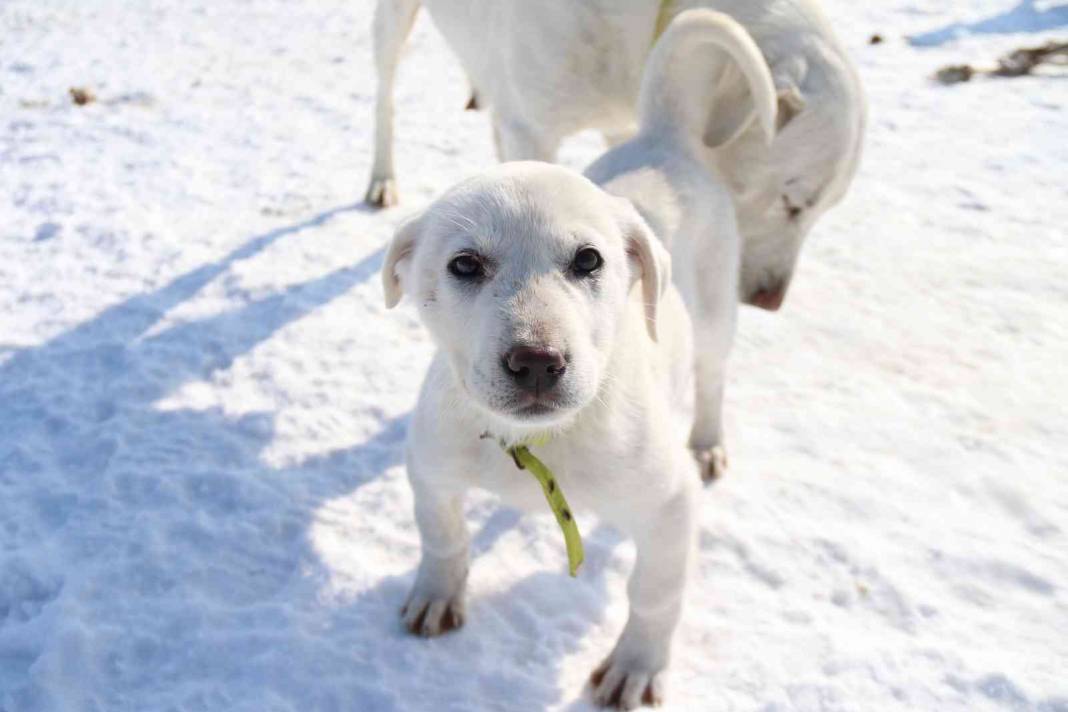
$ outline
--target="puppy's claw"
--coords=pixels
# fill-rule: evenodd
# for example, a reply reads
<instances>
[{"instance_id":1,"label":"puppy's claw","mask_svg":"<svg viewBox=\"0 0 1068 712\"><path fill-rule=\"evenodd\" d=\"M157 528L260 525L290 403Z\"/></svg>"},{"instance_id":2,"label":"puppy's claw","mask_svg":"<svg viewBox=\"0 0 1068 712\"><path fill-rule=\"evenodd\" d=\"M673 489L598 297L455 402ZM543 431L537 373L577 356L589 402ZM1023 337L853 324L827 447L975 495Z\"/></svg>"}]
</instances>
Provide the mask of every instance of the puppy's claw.
<instances>
[{"instance_id":1,"label":"puppy's claw","mask_svg":"<svg viewBox=\"0 0 1068 712\"><path fill-rule=\"evenodd\" d=\"M389 207L397 204L398 198L395 178L391 176L385 177L373 177L367 191L365 198L365 202L369 205L377 207Z\"/></svg>"},{"instance_id":2,"label":"puppy's claw","mask_svg":"<svg viewBox=\"0 0 1068 712\"><path fill-rule=\"evenodd\" d=\"M426 611L420 633L423 637L433 637L441 633L441 622L443 614L448 604L444 601L439 600L431 603L428 607Z\"/></svg>"},{"instance_id":3,"label":"puppy's claw","mask_svg":"<svg viewBox=\"0 0 1068 712\"><path fill-rule=\"evenodd\" d=\"M401 610L401 614L402 622L409 632L416 634L420 634L422 630L428 604L425 600L413 600L408 601Z\"/></svg>"},{"instance_id":4,"label":"puppy's claw","mask_svg":"<svg viewBox=\"0 0 1068 712\"><path fill-rule=\"evenodd\" d=\"M600 682L595 686L593 697L595 703L603 707L620 707L620 698L626 679L625 672L617 666L610 666L601 676Z\"/></svg>"},{"instance_id":5,"label":"puppy's claw","mask_svg":"<svg viewBox=\"0 0 1068 712\"><path fill-rule=\"evenodd\" d=\"M595 689L599 687L608 668L610 661L606 660L591 673L590 678L590 683Z\"/></svg>"},{"instance_id":6,"label":"puppy's claw","mask_svg":"<svg viewBox=\"0 0 1068 712\"><path fill-rule=\"evenodd\" d=\"M464 623L464 617L463 612L458 610L454 606L449 606L446 610L442 618L441 625L441 632L445 633L462 627Z\"/></svg>"},{"instance_id":7,"label":"puppy's claw","mask_svg":"<svg viewBox=\"0 0 1068 712\"><path fill-rule=\"evenodd\" d=\"M721 445L705 449L694 449L694 455L699 465L702 482L707 485L717 480L724 475L728 467L728 460L725 448Z\"/></svg>"},{"instance_id":8,"label":"puppy's claw","mask_svg":"<svg viewBox=\"0 0 1068 712\"><path fill-rule=\"evenodd\" d=\"M464 616L462 608L458 602L438 599L431 601L413 599L401 609L401 615L404 626L412 634L423 637L434 637L461 627L464 621Z\"/></svg>"},{"instance_id":9,"label":"puppy's claw","mask_svg":"<svg viewBox=\"0 0 1068 712\"><path fill-rule=\"evenodd\" d=\"M642 704L652 707L660 707L663 703L663 694L659 677L654 677L643 693L642 698Z\"/></svg>"},{"instance_id":10,"label":"puppy's claw","mask_svg":"<svg viewBox=\"0 0 1068 712\"><path fill-rule=\"evenodd\" d=\"M648 676L643 674L632 675L627 678L623 687L620 699L620 708L628 710L634 709L646 703L645 699L653 700L652 683Z\"/></svg>"},{"instance_id":11,"label":"puppy's claw","mask_svg":"<svg viewBox=\"0 0 1068 712\"><path fill-rule=\"evenodd\" d=\"M641 670L627 670L621 665L607 660L592 673L590 680L593 690L593 700L599 706L631 711L643 705L659 706L663 699L659 674Z\"/></svg>"}]
</instances>

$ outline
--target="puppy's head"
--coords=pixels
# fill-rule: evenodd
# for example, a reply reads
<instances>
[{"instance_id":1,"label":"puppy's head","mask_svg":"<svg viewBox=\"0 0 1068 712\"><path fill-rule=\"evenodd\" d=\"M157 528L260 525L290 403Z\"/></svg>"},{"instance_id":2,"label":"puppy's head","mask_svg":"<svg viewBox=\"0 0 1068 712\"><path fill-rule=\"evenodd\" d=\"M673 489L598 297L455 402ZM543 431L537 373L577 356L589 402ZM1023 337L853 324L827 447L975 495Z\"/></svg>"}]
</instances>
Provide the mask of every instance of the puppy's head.
<instances>
[{"instance_id":1,"label":"puppy's head","mask_svg":"<svg viewBox=\"0 0 1068 712\"><path fill-rule=\"evenodd\" d=\"M725 145L715 146L716 163L731 189L744 242L740 280L740 297L743 302L776 311L784 300L804 238L820 216L842 198L854 174L859 160L865 116L863 97L850 67L836 55L827 52L826 65L835 71L811 72L801 56L773 70L778 96L776 130L770 141L755 126Z\"/></svg>"},{"instance_id":2,"label":"puppy's head","mask_svg":"<svg viewBox=\"0 0 1068 712\"><path fill-rule=\"evenodd\" d=\"M397 231L382 270L387 306L393 307L405 293L416 302L421 317L467 395L505 430L542 429L564 426L601 391L633 287L640 283L648 336L656 339L656 309L662 285L666 283L668 256L629 202L610 196L582 176L556 165L526 162L505 164L455 187Z\"/></svg>"}]
</instances>

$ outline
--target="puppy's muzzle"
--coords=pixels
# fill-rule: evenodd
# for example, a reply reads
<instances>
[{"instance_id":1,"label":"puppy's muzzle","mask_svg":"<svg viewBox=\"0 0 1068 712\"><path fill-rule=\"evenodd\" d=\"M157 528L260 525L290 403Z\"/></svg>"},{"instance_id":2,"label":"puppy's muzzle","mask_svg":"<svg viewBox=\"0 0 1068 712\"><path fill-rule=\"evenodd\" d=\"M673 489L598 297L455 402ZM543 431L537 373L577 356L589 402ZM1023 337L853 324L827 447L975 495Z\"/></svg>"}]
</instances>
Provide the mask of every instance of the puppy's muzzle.
<instances>
[{"instance_id":1,"label":"puppy's muzzle","mask_svg":"<svg viewBox=\"0 0 1068 712\"><path fill-rule=\"evenodd\" d=\"M519 389L537 397L549 395L566 370L567 362L563 354L555 347L514 346L502 359L502 367Z\"/></svg>"}]
</instances>

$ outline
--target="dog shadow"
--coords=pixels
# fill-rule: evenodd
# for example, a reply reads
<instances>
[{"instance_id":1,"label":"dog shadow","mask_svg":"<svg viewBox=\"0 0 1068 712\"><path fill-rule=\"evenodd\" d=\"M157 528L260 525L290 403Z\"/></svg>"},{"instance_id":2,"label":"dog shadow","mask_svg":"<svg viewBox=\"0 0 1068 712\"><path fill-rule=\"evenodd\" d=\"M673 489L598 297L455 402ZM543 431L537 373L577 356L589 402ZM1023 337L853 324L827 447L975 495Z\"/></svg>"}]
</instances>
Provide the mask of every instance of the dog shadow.
<instances>
[{"instance_id":1,"label":"dog shadow","mask_svg":"<svg viewBox=\"0 0 1068 712\"><path fill-rule=\"evenodd\" d=\"M186 382L210 377L290 324L323 307L380 271L382 249L353 264L206 318L165 325L163 317L240 263L261 254L283 238L322 227L336 216L363 209L350 204L322 212L311 219L252 236L223 258L190 270L154 290L128 298L37 346L8 349L0 355L0 508L5 556L0 559L0 706L21 709L156 708L160 703L153 668L185 662L186 683L161 692L188 695L174 704L219 708L207 691L224 688L229 678L271 677L244 659L212 648L211 631L233 629L224 610L240 611L249 626L250 610L276 608L302 565L313 558L304 537L319 501L356 490L399 461L407 417L381 418L378 433L361 443L279 470L265 466L261 455L275 438L274 413L260 410L234 417L218 407L163 409L157 403ZM92 621L98 638L66 650L56 639L61 630L76 631Z\"/></svg>"},{"instance_id":2,"label":"dog shadow","mask_svg":"<svg viewBox=\"0 0 1068 712\"><path fill-rule=\"evenodd\" d=\"M366 487L398 472L409 415L379 416L376 432L365 440L281 468L266 465L262 455L276 439L275 412L258 410L235 416L218 407L168 409L158 402L187 382L209 378L289 325L321 309L378 273L384 254L380 249L357 263L252 300L230 311L171 324L164 317L213 282L288 236L325 227L335 216L366 209L352 204L249 238L227 256L184 273L152 291L130 297L38 346L0 352L0 511L6 556L0 560L0 706L23 710L101 708L446 710L507 709L515 697L549 704L577 691L557 689L558 666L605 611L604 565L619 539L601 528L587 536L587 562L577 583L558 573L534 573L504 591L472 596L466 629L430 642L409 636L400 627L398 612L414 574L383 577L373 562L358 562L369 586L346 606L324 604L323 589L332 574L311 536L325 502L364 492ZM472 556L481 558L519 523L519 514L503 509L487 517L473 539ZM358 513L378 527L370 505Z\"/></svg>"},{"instance_id":3,"label":"dog shadow","mask_svg":"<svg viewBox=\"0 0 1068 712\"><path fill-rule=\"evenodd\" d=\"M919 47L937 47L963 36L977 34L1005 34L1046 31L1059 28L1068 25L1068 4L1055 4L1047 7L1035 0L1021 0L1017 5L997 15L970 23L952 23L944 27L909 37L908 40L911 45Z\"/></svg>"}]
</instances>

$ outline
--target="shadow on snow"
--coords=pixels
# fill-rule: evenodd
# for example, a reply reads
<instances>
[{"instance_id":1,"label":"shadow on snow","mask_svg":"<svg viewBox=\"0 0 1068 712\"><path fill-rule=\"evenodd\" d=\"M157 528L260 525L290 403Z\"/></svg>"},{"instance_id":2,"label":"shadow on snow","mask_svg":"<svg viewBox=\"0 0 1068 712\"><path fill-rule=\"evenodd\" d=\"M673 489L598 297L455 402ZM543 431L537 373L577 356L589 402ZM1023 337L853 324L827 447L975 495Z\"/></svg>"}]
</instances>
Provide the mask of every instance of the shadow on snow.
<instances>
[{"instance_id":1,"label":"shadow on snow","mask_svg":"<svg viewBox=\"0 0 1068 712\"><path fill-rule=\"evenodd\" d=\"M1043 3L1038 0L1021 0L1017 5L997 15L981 20L969 23L954 23L938 29L909 37L910 45L921 47L939 46L962 36L977 34L1005 34L1033 32L1055 29L1068 25L1068 5L1061 3Z\"/></svg>"},{"instance_id":2,"label":"shadow on snow","mask_svg":"<svg viewBox=\"0 0 1068 712\"><path fill-rule=\"evenodd\" d=\"M26 710L73 702L133 708L160 704L161 679L170 704L233 709L261 709L460 710L520 698L543 706L580 691L557 689L557 666L604 610L603 567L618 539L609 530L597 529L587 537L588 562L579 585L556 573L538 573L516 583L510 590L470 601L467 630L429 642L404 635L396 616L413 574L384 578L346 605L332 606L321 601L321 584L329 575L310 543L309 532L318 508L329 499L349 494L401 463L408 416L382 419L379 431L364 442L281 469L264 466L260 455L275 437L274 413L264 411L232 418L219 410L160 410L153 404L188 380L206 378L291 324L373 277L381 266L381 250L355 264L250 302L228 312L151 332L166 314L241 261L255 256L283 237L322 226L335 216L361 207L346 206L252 238L222 259L185 273L155 291L132 297L39 346L18 350L0 366L0 521L5 522L4 550L16 553L0 560L0 620L30 626L64 596L76 599L53 616L69 628L90 622L109 660L90 674L59 671L37 680L31 671L48 654L56 631L36 635L37 645L3 659L15 663L0 675L0 687L15 691L0 700ZM504 509L490 516L473 538L472 557L486 553L518 520L516 513ZM503 640L480 635L480 618L501 620L513 635ZM56 695L60 685L74 691L88 683L89 700ZM561 629L545 630L544 616L559 620L559 610L570 611ZM13 645L0 624L0 657ZM531 657L522 671L514 665L518 650ZM84 562L70 571L53 563L58 560Z\"/></svg>"}]
</instances>

